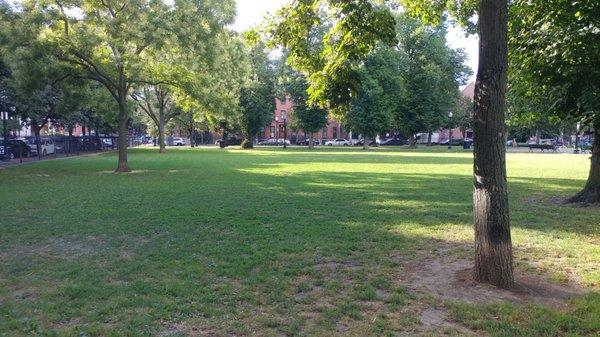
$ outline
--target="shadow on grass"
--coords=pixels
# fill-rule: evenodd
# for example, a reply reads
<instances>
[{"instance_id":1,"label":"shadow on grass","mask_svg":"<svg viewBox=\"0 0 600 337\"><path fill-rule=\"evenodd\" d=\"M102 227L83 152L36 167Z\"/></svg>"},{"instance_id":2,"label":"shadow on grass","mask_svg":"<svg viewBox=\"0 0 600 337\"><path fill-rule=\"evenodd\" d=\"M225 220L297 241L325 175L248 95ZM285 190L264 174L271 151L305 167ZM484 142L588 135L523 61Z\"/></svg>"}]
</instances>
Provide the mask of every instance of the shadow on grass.
<instances>
[{"instance_id":1,"label":"shadow on grass","mask_svg":"<svg viewBox=\"0 0 600 337\"><path fill-rule=\"evenodd\" d=\"M284 170L285 156L278 153L200 152L201 160L194 159L184 152L144 158L145 151L134 150L131 165L140 172L129 175L101 174L114 164L114 156L73 160L68 170L60 163L45 163L7 171L11 177L22 177L18 182L1 177L15 192L10 196L0 195L0 203L18 199L23 206L0 209L0 296L8 301L1 317L10 317L2 328L11 331L19 329L23 317L33 317L46 322L59 322L66 317L84 316L84 321L109 322L120 331L158 331L160 322L200 316L218 322L225 317L242 317L257 308L292 317L303 309L293 296L304 278L313 287L339 287L339 294L329 295L338 301L356 287L379 279L399 287L404 277L402 263L415 257L417 252L441 245L445 231L469 229L471 225L471 177L450 172L421 173L348 171L348 164L424 164L471 165L473 159L405 154L399 157L364 154L335 154L293 153L286 166L314 164L334 165L322 172ZM526 203L528 196L554 193L556 185L568 190L576 189L580 180L513 178L510 183L514 227L545 232L588 234L597 231L589 219L573 216L586 210ZM553 222L558 209L573 220L567 225ZM459 236L455 240L468 244L470 237ZM23 291L29 292L24 297L14 294Z\"/></svg>"}]
</instances>

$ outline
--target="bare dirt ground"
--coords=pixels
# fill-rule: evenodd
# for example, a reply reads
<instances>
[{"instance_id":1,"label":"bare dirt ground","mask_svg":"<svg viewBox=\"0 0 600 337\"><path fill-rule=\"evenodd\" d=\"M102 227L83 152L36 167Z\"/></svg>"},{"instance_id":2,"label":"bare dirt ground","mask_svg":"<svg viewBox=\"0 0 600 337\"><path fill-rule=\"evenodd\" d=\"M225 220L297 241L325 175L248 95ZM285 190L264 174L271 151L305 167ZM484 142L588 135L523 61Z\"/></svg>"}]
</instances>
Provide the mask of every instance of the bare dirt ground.
<instances>
[{"instance_id":1,"label":"bare dirt ground","mask_svg":"<svg viewBox=\"0 0 600 337\"><path fill-rule=\"evenodd\" d=\"M452 300L475 303L488 303L507 302L523 304L532 303L560 308L568 305L570 298L586 293L584 289L574 284L559 284L552 282L548 276L543 274L532 274L532 272L519 269L515 269L515 287L510 290L500 289L493 286L477 283L473 278L473 262L455 253L471 248L463 245L446 244L432 252L424 252L415 260L409 262L404 265L404 270L408 278L409 290L419 293L428 294L441 301ZM421 312L421 323L424 329L451 329L466 335L481 335L481 333L473 331L451 320L442 306L433 308L428 308Z\"/></svg>"}]
</instances>

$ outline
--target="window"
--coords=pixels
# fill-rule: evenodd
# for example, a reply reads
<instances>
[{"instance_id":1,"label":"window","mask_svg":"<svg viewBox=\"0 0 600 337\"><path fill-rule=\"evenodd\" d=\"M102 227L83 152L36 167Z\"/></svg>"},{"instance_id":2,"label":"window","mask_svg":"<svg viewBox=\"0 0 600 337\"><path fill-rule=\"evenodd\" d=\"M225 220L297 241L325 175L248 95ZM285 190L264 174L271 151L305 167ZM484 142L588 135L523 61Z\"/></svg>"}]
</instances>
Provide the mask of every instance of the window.
<instances>
[{"instance_id":1,"label":"window","mask_svg":"<svg viewBox=\"0 0 600 337\"><path fill-rule=\"evenodd\" d=\"M337 127L333 127L333 137L334 139L338 137L338 129Z\"/></svg>"},{"instance_id":2,"label":"window","mask_svg":"<svg viewBox=\"0 0 600 337\"><path fill-rule=\"evenodd\" d=\"M271 138L275 137L275 126L271 126L270 129L270 136Z\"/></svg>"},{"instance_id":3,"label":"window","mask_svg":"<svg viewBox=\"0 0 600 337\"><path fill-rule=\"evenodd\" d=\"M328 138L327 127L324 127L322 131L322 138Z\"/></svg>"}]
</instances>

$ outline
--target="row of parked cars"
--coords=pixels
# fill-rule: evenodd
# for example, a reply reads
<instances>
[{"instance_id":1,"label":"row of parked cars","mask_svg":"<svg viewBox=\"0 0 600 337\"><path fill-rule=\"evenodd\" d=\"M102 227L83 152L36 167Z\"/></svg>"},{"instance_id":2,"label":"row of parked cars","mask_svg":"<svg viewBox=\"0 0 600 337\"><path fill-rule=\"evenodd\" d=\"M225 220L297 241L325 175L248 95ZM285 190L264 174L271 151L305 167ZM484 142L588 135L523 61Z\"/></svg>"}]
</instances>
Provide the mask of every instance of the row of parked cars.
<instances>
[{"instance_id":1,"label":"row of parked cars","mask_svg":"<svg viewBox=\"0 0 600 337\"><path fill-rule=\"evenodd\" d=\"M4 143L4 139L0 139L0 157L3 159L10 159L24 157L37 156L38 154L36 141L35 137L29 137L22 139L9 139L6 145ZM54 141L50 138L42 138L40 141L40 150L42 156L53 154L57 151Z\"/></svg>"}]
</instances>

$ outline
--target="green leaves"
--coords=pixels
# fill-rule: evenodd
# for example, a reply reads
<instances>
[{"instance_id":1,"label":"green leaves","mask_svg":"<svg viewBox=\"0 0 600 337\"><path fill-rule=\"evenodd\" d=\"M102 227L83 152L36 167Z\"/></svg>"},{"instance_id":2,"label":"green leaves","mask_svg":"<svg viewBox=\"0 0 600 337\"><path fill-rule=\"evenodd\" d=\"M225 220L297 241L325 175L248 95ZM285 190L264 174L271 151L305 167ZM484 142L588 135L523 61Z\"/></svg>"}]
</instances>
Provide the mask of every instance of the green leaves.
<instances>
[{"instance_id":1,"label":"green leaves","mask_svg":"<svg viewBox=\"0 0 600 337\"><path fill-rule=\"evenodd\" d=\"M578 119L595 119L600 109L600 100L597 93L600 89L600 29L597 24L600 20L600 4L596 1L587 0L573 1L552 0L548 1L531 1L519 0L512 3L510 8L511 20L509 25L510 47L510 58L513 86L525 86L533 90L532 96L537 96L547 107L547 101L553 102L549 109L539 109L541 113L551 112L563 118L574 117Z\"/></svg>"},{"instance_id":2,"label":"green leaves","mask_svg":"<svg viewBox=\"0 0 600 337\"><path fill-rule=\"evenodd\" d=\"M320 0L300 0L283 8L270 26L269 33L273 44L282 46L289 51L288 62L308 79L309 101L331 109L333 113L344 110L360 87L360 77L357 69L360 63L379 41L392 45L395 41L393 28L394 20L387 7L365 0L330 1Z\"/></svg>"}]
</instances>

